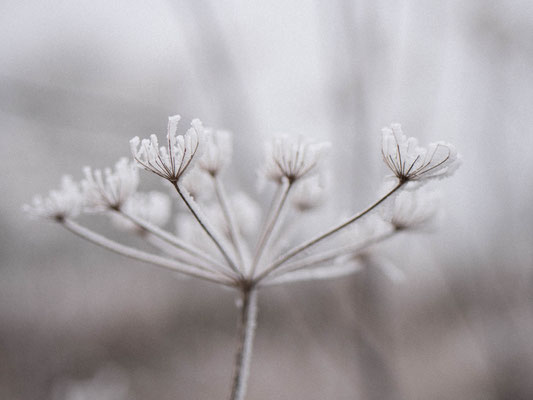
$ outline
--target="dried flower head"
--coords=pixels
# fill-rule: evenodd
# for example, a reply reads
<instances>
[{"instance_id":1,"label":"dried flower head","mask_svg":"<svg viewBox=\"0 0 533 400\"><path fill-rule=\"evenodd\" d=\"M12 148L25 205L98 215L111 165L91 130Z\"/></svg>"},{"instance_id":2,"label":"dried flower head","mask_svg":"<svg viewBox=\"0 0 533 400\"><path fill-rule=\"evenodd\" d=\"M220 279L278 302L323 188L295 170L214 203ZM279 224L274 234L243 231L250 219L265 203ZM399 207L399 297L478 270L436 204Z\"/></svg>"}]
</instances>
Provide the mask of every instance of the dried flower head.
<instances>
[{"instance_id":1,"label":"dried flower head","mask_svg":"<svg viewBox=\"0 0 533 400\"><path fill-rule=\"evenodd\" d=\"M232 155L232 137L230 132L226 131L207 129L206 132L206 137L205 146L202 157L198 161L198 166L203 170L213 176L215 176L230 163Z\"/></svg>"},{"instance_id":2,"label":"dried flower head","mask_svg":"<svg viewBox=\"0 0 533 400\"><path fill-rule=\"evenodd\" d=\"M407 138L403 133L400 124L391 124L390 128L383 128L382 133L382 153L384 161L398 179L403 182L428 180L434 178L442 178L453 174L460 164L460 159L454 146L448 143L440 142L430 144L427 149L419 146L417 140L412 137Z\"/></svg>"},{"instance_id":3,"label":"dried flower head","mask_svg":"<svg viewBox=\"0 0 533 400\"><path fill-rule=\"evenodd\" d=\"M64 175L61 182L61 188L58 190L51 190L46 198L39 195L35 196L32 200L32 205L23 205L23 210L33 216L61 220L65 218L75 217L79 214L81 207L82 199L78 184L72 180L72 176Z\"/></svg>"},{"instance_id":4,"label":"dried flower head","mask_svg":"<svg viewBox=\"0 0 533 400\"><path fill-rule=\"evenodd\" d=\"M296 209L302 212L310 211L320 206L324 202L325 196L323 185L318 176L314 176L303 181L296 187L292 198L292 202Z\"/></svg>"},{"instance_id":5,"label":"dried flower head","mask_svg":"<svg viewBox=\"0 0 533 400\"><path fill-rule=\"evenodd\" d=\"M134 216L153 225L161 227L168 222L171 212L171 206L169 197L163 193L155 191L149 192L137 192L126 201L123 208L126 213ZM114 213L111 215L113 224L118 228L127 231L139 232L139 226L135 224L129 219L119 214Z\"/></svg>"},{"instance_id":6,"label":"dried flower head","mask_svg":"<svg viewBox=\"0 0 533 400\"><path fill-rule=\"evenodd\" d=\"M296 139L288 136L279 136L266 146L266 159L265 174L267 178L276 182L280 182L285 178L292 182L309 175L315 168L321 159L325 152L330 146L330 142L314 142L300 136Z\"/></svg>"},{"instance_id":7,"label":"dried flower head","mask_svg":"<svg viewBox=\"0 0 533 400\"><path fill-rule=\"evenodd\" d=\"M390 222L396 230L406 230L421 229L430 226L436 219L440 211L440 203L438 194L432 191L431 192L419 190L415 192L405 191L398 194L389 208L382 209L384 213L384 218Z\"/></svg>"},{"instance_id":8,"label":"dried flower head","mask_svg":"<svg viewBox=\"0 0 533 400\"><path fill-rule=\"evenodd\" d=\"M104 211L108 209L120 209L125 202L136 192L139 181L139 176L137 167L126 158L121 158L115 165L114 170L107 168L102 171L97 169L93 171L89 166L84 168L85 179L81 182L84 204L85 208L90 211Z\"/></svg>"},{"instance_id":9,"label":"dried flower head","mask_svg":"<svg viewBox=\"0 0 533 400\"><path fill-rule=\"evenodd\" d=\"M193 120L190 128L185 135L176 135L177 131L177 125L181 117L177 116L169 117L167 132L167 147L159 146L158 140L156 135L151 135L149 139L143 139L142 143L137 136L130 140L131 151L136 162L145 169L155 174L172 182L177 182L182 175L188 170L198 154L199 146L202 139L203 129L201 122L197 119Z\"/></svg>"}]
</instances>

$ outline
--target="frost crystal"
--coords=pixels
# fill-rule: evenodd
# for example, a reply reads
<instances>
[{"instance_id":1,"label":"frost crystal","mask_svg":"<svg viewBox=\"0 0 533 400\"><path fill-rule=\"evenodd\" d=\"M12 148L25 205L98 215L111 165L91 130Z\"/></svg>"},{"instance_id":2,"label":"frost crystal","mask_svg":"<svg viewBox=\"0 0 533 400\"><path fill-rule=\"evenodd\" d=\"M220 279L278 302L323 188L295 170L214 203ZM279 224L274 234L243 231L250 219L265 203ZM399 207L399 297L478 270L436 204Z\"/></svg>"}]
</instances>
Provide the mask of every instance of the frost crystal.
<instances>
[{"instance_id":1,"label":"frost crystal","mask_svg":"<svg viewBox=\"0 0 533 400\"><path fill-rule=\"evenodd\" d=\"M265 174L267 178L276 182L280 182L285 178L292 182L307 175L313 171L321 159L326 149L330 147L330 142L314 142L307 140L301 136L296 139L286 136L282 136L274 139L266 148L266 159Z\"/></svg>"},{"instance_id":2,"label":"frost crystal","mask_svg":"<svg viewBox=\"0 0 533 400\"><path fill-rule=\"evenodd\" d=\"M137 192L125 202L123 208L126 214L132 215L156 226L163 226L168 222L171 210L171 206L169 197L163 193L155 191L145 193ZM119 214L112 214L112 222L120 229L127 231L138 231L139 227L130 220Z\"/></svg>"},{"instance_id":3,"label":"frost crystal","mask_svg":"<svg viewBox=\"0 0 533 400\"><path fill-rule=\"evenodd\" d=\"M115 165L114 171L107 167L103 172L100 170L93 170L89 167L84 168L85 179L81 183L84 205L88 211L103 211L109 209L118 209L136 192L139 181L139 177L138 170L134 164L129 162L127 158L121 158Z\"/></svg>"},{"instance_id":4,"label":"frost crystal","mask_svg":"<svg viewBox=\"0 0 533 400\"><path fill-rule=\"evenodd\" d=\"M403 182L428 180L434 178L442 178L453 174L460 164L460 159L454 146L448 143L438 142L430 144L428 148L419 147L416 139L412 137L407 138L403 133L400 124L391 124L390 128L384 128L382 131L382 153L384 161L398 179Z\"/></svg>"},{"instance_id":5,"label":"frost crystal","mask_svg":"<svg viewBox=\"0 0 533 400\"><path fill-rule=\"evenodd\" d=\"M206 145L202 156L198 161L198 166L203 170L213 176L215 176L230 163L232 154L232 138L230 132L222 131L206 130Z\"/></svg>"},{"instance_id":6,"label":"frost crystal","mask_svg":"<svg viewBox=\"0 0 533 400\"><path fill-rule=\"evenodd\" d=\"M63 176L60 190L51 190L46 198L38 195L33 198L31 205L24 205L23 210L33 216L54 219L62 219L76 216L80 213L82 199L78 185L69 175Z\"/></svg>"},{"instance_id":7,"label":"frost crystal","mask_svg":"<svg viewBox=\"0 0 533 400\"><path fill-rule=\"evenodd\" d=\"M191 128L187 131L185 135L176 135L177 127L180 117L177 115L169 118L167 133L167 147L163 146L159 147L158 140L156 135L151 135L149 139L143 139L142 143L137 136L130 140L131 151L136 162L145 169L154 173L161 177L176 183L191 165L196 157L203 134L203 128L201 122L196 119L192 121Z\"/></svg>"}]
</instances>

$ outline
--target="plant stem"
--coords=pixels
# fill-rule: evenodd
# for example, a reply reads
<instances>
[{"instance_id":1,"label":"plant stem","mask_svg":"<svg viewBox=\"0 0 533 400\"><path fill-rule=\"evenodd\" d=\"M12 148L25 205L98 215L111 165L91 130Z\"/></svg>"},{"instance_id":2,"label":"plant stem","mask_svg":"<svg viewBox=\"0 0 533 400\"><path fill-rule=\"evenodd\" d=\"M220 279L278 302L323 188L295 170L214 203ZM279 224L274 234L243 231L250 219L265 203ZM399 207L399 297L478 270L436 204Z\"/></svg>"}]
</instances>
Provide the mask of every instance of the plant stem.
<instances>
[{"instance_id":1,"label":"plant stem","mask_svg":"<svg viewBox=\"0 0 533 400\"><path fill-rule=\"evenodd\" d=\"M292 188L293 183L290 181L285 184L285 187L281 189L277 202L272 208L264 230L260 238L257 248L255 252L254 259L252 263L251 276L253 276L258 265L262 255L267 245L271 235L278 220L281 212L286 201L291 188Z\"/></svg>"},{"instance_id":2,"label":"plant stem","mask_svg":"<svg viewBox=\"0 0 533 400\"><path fill-rule=\"evenodd\" d=\"M229 281L224 277L221 277L214 274L209 274L194 269L177 261L142 251L136 249L113 241L97 233L82 226L71 220L66 219L61 222L62 226L73 233L95 244L114 252L130 258L145 262L181 273L188 276L198 278L227 286L234 286L233 282Z\"/></svg>"},{"instance_id":3,"label":"plant stem","mask_svg":"<svg viewBox=\"0 0 533 400\"><path fill-rule=\"evenodd\" d=\"M257 317L257 289L247 287L242 289L242 307L240 311L239 332L239 342L235 360L234 374L231 392L230 400L244 400L250 368L250 364Z\"/></svg>"},{"instance_id":4,"label":"plant stem","mask_svg":"<svg viewBox=\"0 0 533 400\"><path fill-rule=\"evenodd\" d=\"M216 266L221 272L228 269L227 267L198 249L184 241L169 232L164 230L153 224L123 210L119 209L114 211L128 219L136 225L164 241L169 244L198 259L201 259L214 267Z\"/></svg>"},{"instance_id":5,"label":"plant stem","mask_svg":"<svg viewBox=\"0 0 533 400\"><path fill-rule=\"evenodd\" d=\"M242 272L238 270L238 269L234 262L224 247L222 239L219 236L214 230L202 214L200 210L190 195L185 191L185 193L177 182L173 182L174 187L194 217L202 228L207 234L216 246L228 264L231 269L240 276L242 277Z\"/></svg>"},{"instance_id":6,"label":"plant stem","mask_svg":"<svg viewBox=\"0 0 533 400\"><path fill-rule=\"evenodd\" d=\"M243 242L239 232L232 212L228 203L226 193L224 189L218 176L216 174L213 178L215 188L215 192L218 199L225 219L228 226L229 235L232 242L241 267L242 269L244 266L244 257Z\"/></svg>"},{"instance_id":7,"label":"plant stem","mask_svg":"<svg viewBox=\"0 0 533 400\"><path fill-rule=\"evenodd\" d=\"M294 248L281 257L256 278L255 282L258 282L287 261L295 256L330 236L363 217L387 199L402 186L407 182L404 181L399 181L395 187L382 197L364 210L353 216L346 221L334 227L314 238Z\"/></svg>"}]
</instances>

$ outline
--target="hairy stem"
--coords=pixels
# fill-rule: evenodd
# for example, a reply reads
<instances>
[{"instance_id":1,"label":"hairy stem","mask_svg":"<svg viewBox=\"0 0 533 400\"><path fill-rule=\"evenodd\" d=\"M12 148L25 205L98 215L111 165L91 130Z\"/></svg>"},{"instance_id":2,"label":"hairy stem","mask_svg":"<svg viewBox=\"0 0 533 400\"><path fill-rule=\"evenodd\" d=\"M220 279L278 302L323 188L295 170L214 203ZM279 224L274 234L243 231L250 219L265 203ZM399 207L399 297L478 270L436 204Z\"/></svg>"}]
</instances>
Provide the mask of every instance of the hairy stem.
<instances>
[{"instance_id":1,"label":"hairy stem","mask_svg":"<svg viewBox=\"0 0 533 400\"><path fill-rule=\"evenodd\" d=\"M258 282L280 266L290 259L332 235L338 232L349 225L358 220L370 212L392 195L395 192L407 182L399 181L397 185L391 190L377 201L364 210L353 216L346 221L334 227L314 238L294 248L283 255L262 273L257 277L255 281Z\"/></svg>"},{"instance_id":2,"label":"hairy stem","mask_svg":"<svg viewBox=\"0 0 533 400\"><path fill-rule=\"evenodd\" d=\"M253 342L255 332L257 316L257 289L253 288L244 288L242 291L242 307L240 311L239 332L239 342L235 360L234 375L231 391L230 400L243 400L245 396L250 368L250 363L252 354Z\"/></svg>"},{"instance_id":3,"label":"hairy stem","mask_svg":"<svg viewBox=\"0 0 533 400\"><path fill-rule=\"evenodd\" d=\"M235 263L223 245L223 241L211 226L202 214L200 210L194 201L189 194L185 191L183 191L178 182L173 182L175 188L179 195L182 199L194 217L202 228L207 234L216 246L228 264L231 269L240 276L242 277L242 272L239 271Z\"/></svg>"},{"instance_id":4,"label":"hairy stem","mask_svg":"<svg viewBox=\"0 0 533 400\"><path fill-rule=\"evenodd\" d=\"M252 263L251 276L253 276L259 262L278 220L291 188L292 188L293 182L287 182L281 190L278 197L276 196L278 204L274 203L269 216L263 232L262 233L255 252L254 259Z\"/></svg>"},{"instance_id":5,"label":"hairy stem","mask_svg":"<svg viewBox=\"0 0 533 400\"><path fill-rule=\"evenodd\" d=\"M177 261L142 251L136 249L131 247L120 244L82 226L71 220L66 219L61 222L62 226L78 236L107 249L130 258L145 262L193 277L220 284L227 286L234 286L233 282L211 273L210 274L199 271L182 264Z\"/></svg>"}]
</instances>

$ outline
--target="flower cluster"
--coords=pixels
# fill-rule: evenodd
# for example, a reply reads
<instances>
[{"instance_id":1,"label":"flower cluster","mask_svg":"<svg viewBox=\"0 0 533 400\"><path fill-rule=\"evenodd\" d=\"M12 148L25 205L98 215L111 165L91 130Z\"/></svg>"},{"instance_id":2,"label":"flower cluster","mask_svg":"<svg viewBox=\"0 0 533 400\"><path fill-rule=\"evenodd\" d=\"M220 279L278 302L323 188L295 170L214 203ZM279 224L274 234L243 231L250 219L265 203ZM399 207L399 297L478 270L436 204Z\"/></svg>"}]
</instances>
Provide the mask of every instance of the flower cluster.
<instances>
[{"instance_id":1,"label":"flower cluster","mask_svg":"<svg viewBox=\"0 0 533 400\"><path fill-rule=\"evenodd\" d=\"M416 139L406 137L397 123L383 129L382 155L386 165L393 172L396 184L369 206L319 234L292 247L294 227L307 231L297 218L323 204L325 192L321 164L329 144L302 138L278 137L267 145L265 163L260 173L277 186L267 211L262 214L258 203L240 191L227 195L222 174L231 161L231 134L205 128L195 119L184 135L176 135L179 116L169 117L166 146L160 146L155 135L141 141L137 136L130 141L133 161L123 158L116 163L114 169L92 170L89 166L84 169L85 178L79 184L64 176L60 190L51 191L47 197L36 196L24 209L32 215L54 220L73 233L93 243L127 257L236 290L242 295L241 325L243 329L231 399L243 399L257 309L256 302L258 290L269 286L314 279L330 279L354 273L361 269L360 258L369 256L369 247L407 230L418 230L428 225L438 213L438 203L435 196L403 189L451 175L459 165L460 158L452 144L437 142L426 148L420 147ZM75 219L79 213L97 211L108 217L118 229L137 234L157 249L152 252L143 251L112 240L79 224ZM175 189L184 207L174 211L168 196L159 192L139 193L139 167L162 178ZM173 212L177 221L177 234L163 229ZM381 218L375 213L372 218L362 219L378 207L382 209ZM338 233L346 233L333 241L326 241Z\"/></svg>"},{"instance_id":2,"label":"flower cluster","mask_svg":"<svg viewBox=\"0 0 533 400\"><path fill-rule=\"evenodd\" d=\"M419 147L417 139L404 135L400 124L390 124L392 126L382 129L382 155L385 162L397 178L401 181L425 181L436 178L440 178L451 176L460 165L459 157L455 148L452 144L441 142L431 143L428 148Z\"/></svg>"}]
</instances>

